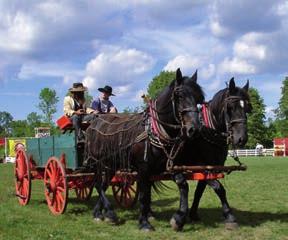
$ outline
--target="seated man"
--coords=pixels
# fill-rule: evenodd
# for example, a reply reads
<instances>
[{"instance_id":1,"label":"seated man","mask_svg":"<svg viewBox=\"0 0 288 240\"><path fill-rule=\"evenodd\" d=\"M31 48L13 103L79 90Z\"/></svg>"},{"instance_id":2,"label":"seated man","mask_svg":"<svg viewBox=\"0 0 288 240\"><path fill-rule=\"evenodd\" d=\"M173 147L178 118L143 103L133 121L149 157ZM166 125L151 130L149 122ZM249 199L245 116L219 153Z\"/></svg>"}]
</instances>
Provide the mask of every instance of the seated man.
<instances>
[{"instance_id":1,"label":"seated man","mask_svg":"<svg viewBox=\"0 0 288 240\"><path fill-rule=\"evenodd\" d=\"M90 121L93 119L94 115L89 113L91 113L94 111L90 108L87 108L85 103L85 99L84 92L88 90L86 89L88 88L84 87L82 83L73 83L73 87L69 89L70 95L71 96L66 96L64 99L64 114L69 117L72 122L73 126L75 129L77 135L78 141L79 142L83 142L84 140L84 135L81 129L81 123L84 121Z\"/></svg>"},{"instance_id":2,"label":"seated man","mask_svg":"<svg viewBox=\"0 0 288 240\"><path fill-rule=\"evenodd\" d=\"M115 108L113 104L109 99L110 96L115 96L112 92L112 87L108 86L103 87L105 88L98 88L98 89L101 93L101 95L97 98L93 100L91 107L94 111L94 113L117 113L117 109Z\"/></svg>"}]
</instances>

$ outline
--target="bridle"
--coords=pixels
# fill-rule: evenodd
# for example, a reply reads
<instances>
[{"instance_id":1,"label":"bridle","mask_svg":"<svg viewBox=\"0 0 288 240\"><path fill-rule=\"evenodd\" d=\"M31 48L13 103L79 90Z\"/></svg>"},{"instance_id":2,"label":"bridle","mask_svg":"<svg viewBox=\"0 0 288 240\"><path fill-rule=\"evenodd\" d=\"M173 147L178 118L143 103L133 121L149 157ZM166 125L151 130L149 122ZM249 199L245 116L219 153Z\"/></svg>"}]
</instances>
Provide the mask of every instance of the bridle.
<instances>
[{"instance_id":1,"label":"bridle","mask_svg":"<svg viewBox=\"0 0 288 240\"><path fill-rule=\"evenodd\" d=\"M194 112L199 113L198 108L194 107L181 108L180 106L181 95L183 91L183 87L179 86L175 86L173 90L171 97L163 107L165 109L172 103L172 110L174 118L177 124L171 124L160 120L159 115L164 114L169 112L167 111L161 111L157 110L157 99L148 101L148 133L149 139L151 144L163 150L167 158L166 166L167 170L171 169L173 166L173 161L183 146L186 138L184 131L187 126L185 123L183 115L188 112ZM176 137L172 137L166 132L165 127L171 128L175 130L180 130L178 135Z\"/></svg>"},{"instance_id":2,"label":"bridle","mask_svg":"<svg viewBox=\"0 0 288 240\"><path fill-rule=\"evenodd\" d=\"M228 143L232 143L233 137L232 125L236 123L241 123L245 124L247 123L247 119L246 117L244 118L231 119L228 113L228 105L232 103L243 101L244 103L244 100L239 96L227 96L224 100L224 104L223 109L225 122L227 134L227 139ZM244 109L244 106L243 107Z\"/></svg>"}]
</instances>

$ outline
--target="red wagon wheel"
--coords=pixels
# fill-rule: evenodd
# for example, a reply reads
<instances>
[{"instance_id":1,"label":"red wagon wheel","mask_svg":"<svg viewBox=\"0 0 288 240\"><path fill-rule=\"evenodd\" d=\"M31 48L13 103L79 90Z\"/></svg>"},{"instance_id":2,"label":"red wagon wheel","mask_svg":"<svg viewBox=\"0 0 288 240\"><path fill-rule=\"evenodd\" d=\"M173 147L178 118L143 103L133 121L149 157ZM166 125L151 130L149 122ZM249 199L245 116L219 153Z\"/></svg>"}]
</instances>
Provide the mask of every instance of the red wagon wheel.
<instances>
[{"instance_id":1,"label":"red wagon wheel","mask_svg":"<svg viewBox=\"0 0 288 240\"><path fill-rule=\"evenodd\" d=\"M77 199L82 200L88 201L91 197L93 190L93 185L92 187L84 186L82 187L76 188L75 191L77 198Z\"/></svg>"},{"instance_id":2,"label":"red wagon wheel","mask_svg":"<svg viewBox=\"0 0 288 240\"><path fill-rule=\"evenodd\" d=\"M24 150L23 149L19 149L16 154L15 169L14 168L15 178L16 195L18 198L19 204L22 205L27 205L29 202L31 195L31 177L28 158Z\"/></svg>"},{"instance_id":3,"label":"red wagon wheel","mask_svg":"<svg viewBox=\"0 0 288 240\"><path fill-rule=\"evenodd\" d=\"M112 183L112 189L115 200L117 204L121 207L125 208L129 208L133 207L136 203L138 198L138 189L137 182L133 179L132 178L127 176L125 177L118 177L117 175L117 182Z\"/></svg>"},{"instance_id":4,"label":"red wagon wheel","mask_svg":"<svg viewBox=\"0 0 288 240\"><path fill-rule=\"evenodd\" d=\"M67 205L68 197L68 189L67 184L66 173L62 163L55 157L50 157L47 163L45 168L44 177L45 195L48 206L50 210L54 215L58 215L64 213L65 210Z\"/></svg>"}]
</instances>

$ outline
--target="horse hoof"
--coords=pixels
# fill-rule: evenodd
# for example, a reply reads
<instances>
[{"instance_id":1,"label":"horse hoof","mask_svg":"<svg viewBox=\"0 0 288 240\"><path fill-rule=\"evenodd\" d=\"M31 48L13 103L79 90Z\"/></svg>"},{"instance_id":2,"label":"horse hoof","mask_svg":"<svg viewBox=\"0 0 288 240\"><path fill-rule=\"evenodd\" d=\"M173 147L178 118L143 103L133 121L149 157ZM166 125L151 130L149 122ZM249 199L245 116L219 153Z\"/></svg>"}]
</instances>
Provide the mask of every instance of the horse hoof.
<instances>
[{"instance_id":1,"label":"horse hoof","mask_svg":"<svg viewBox=\"0 0 288 240\"><path fill-rule=\"evenodd\" d=\"M148 217L149 222L150 221L154 221L155 219L155 217L151 215L151 216Z\"/></svg>"},{"instance_id":2,"label":"horse hoof","mask_svg":"<svg viewBox=\"0 0 288 240\"><path fill-rule=\"evenodd\" d=\"M141 231L146 232L152 232L156 230L153 228L142 228Z\"/></svg>"},{"instance_id":3,"label":"horse hoof","mask_svg":"<svg viewBox=\"0 0 288 240\"><path fill-rule=\"evenodd\" d=\"M96 223L99 223L103 221L103 219L98 217L95 217L94 220Z\"/></svg>"},{"instance_id":4,"label":"horse hoof","mask_svg":"<svg viewBox=\"0 0 288 240\"><path fill-rule=\"evenodd\" d=\"M226 222L225 225L225 229L228 230L234 230L238 228L239 226L237 222Z\"/></svg>"},{"instance_id":5,"label":"horse hoof","mask_svg":"<svg viewBox=\"0 0 288 240\"><path fill-rule=\"evenodd\" d=\"M106 217L105 216L104 221L110 224L115 225L118 223L118 219L110 218Z\"/></svg>"},{"instance_id":6,"label":"horse hoof","mask_svg":"<svg viewBox=\"0 0 288 240\"><path fill-rule=\"evenodd\" d=\"M140 225L139 229L144 232L150 232L155 231L154 227L150 224L144 224Z\"/></svg>"},{"instance_id":7,"label":"horse hoof","mask_svg":"<svg viewBox=\"0 0 288 240\"><path fill-rule=\"evenodd\" d=\"M179 226L176 221L174 217L172 217L170 221L170 224L173 230L176 231L181 231L182 229L183 228Z\"/></svg>"}]
</instances>

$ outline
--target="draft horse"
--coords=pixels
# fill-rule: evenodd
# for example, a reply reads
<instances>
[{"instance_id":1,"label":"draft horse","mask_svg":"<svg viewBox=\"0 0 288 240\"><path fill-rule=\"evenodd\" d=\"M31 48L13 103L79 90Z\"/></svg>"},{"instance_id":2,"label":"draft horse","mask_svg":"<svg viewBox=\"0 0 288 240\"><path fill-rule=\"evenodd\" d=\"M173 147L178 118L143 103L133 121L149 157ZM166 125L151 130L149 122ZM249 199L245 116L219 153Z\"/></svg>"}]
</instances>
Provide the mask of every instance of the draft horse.
<instances>
[{"instance_id":1,"label":"draft horse","mask_svg":"<svg viewBox=\"0 0 288 240\"><path fill-rule=\"evenodd\" d=\"M146 231L154 229L148 219L148 215L150 211L151 197L151 189L152 183L150 179L151 176L160 174L169 169L175 164L181 164L176 156L182 151L184 143L189 139L193 139L195 133L200 126L197 104L201 104L204 100L203 92L201 88L197 83L197 72L191 77L183 77L179 68L176 72L176 79L168 86L163 90L155 100L151 100L147 109L144 113L127 115L115 114L108 114L99 116L96 120L92 122L86 133L86 166L93 169L97 176L102 175L97 180L95 186L99 195L93 214L95 219L99 220L105 218L113 222L117 222L117 217L110 202L106 196L105 192L112 178L118 170L131 172L132 171L137 171L138 175L139 199L140 205L139 228ZM186 208L181 207L173 216L179 220L181 225L184 220L188 212L188 204ZM183 208L187 211L183 213Z\"/></svg>"},{"instance_id":2,"label":"draft horse","mask_svg":"<svg viewBox=\"0 0 288 240\"><path fill-rule=\"evenodd\" d=\"M183 152L183 159L187 159L186 165L219 165L223 166L228 154L228 145L232 144L233 149L239 146L244 146L248 140L247 129L247 113L251 113L252 107L249 98L248 90L249 88L249 80L243 88L236 87L233 77L226 88L221 90L207 103L203 107L201 116L202 116L204 126L200 130L198 136L186 142L185 150ZM224 186L217 180L200 180L197 184L192 205L189 214L191 220L199 220L198 211L199 202L206 187L208 185L213 188L220 200L222 205L223 215L225 219L226 228L233 228L237 226L236 220L228 203Z\"/></svg>"}]
</instances>

